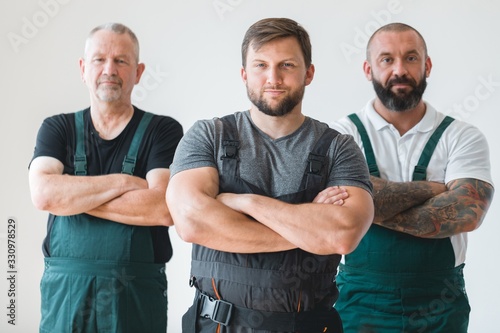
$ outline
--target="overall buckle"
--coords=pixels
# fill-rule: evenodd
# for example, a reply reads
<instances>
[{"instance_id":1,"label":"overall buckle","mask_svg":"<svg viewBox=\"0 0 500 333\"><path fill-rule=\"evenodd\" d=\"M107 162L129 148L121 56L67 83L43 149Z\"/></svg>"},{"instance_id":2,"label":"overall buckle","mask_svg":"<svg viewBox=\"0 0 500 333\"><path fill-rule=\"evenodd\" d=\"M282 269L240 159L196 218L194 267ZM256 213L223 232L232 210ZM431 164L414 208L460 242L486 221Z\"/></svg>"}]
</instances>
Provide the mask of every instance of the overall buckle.
<instances>
[{"instance_id":1,"label":"overall buckle","mask_svg":"<svg viewBox=\"0 0 500 333\"><path fill-rule=\"evenodd\" d=\"M233 306L231 303L221 300L216 300L209 296L200 293L201 307L200 316L211 320L219 324L226 326L228 325L231 318Z\"/></svg>"}]
</instances>

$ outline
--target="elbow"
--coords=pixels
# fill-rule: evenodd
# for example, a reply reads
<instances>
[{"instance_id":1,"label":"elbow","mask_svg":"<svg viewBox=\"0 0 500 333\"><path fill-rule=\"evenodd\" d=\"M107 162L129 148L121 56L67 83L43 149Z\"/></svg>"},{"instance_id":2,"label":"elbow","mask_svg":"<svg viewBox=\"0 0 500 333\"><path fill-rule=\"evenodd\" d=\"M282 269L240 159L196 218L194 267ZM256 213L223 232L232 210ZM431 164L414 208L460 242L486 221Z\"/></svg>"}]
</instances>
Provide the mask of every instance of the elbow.
<instances>
[{"instance_id":1,"label":"elbow","mask_svg":"<svg viewBox=\"0 0 500 333\"><path fill-rule=\"evenodd\" d=\"M177 192L172 190L171 185L168 186L165 199L167 203L169 219L174 227L177 234L182 241L189 243L195 243L197 237L203 236L203 231L197 230L197 224L194 217L197 205L195 204L191 204L191 201L179 196Z\"/></svg>"},{"instance_id":2,"label":"elbow","mask_svg":"<svg viewBox=\"0 0 500 333\"><path fill-rule=\"evenodd\" d=\"M459 232L471 232L477 229L481 226L486 214L482 213L472 219L472 218L466 221L462 221L462 228L460 228ZM453 229L443 224L441 227L441 230L447 230L451 229L452 232L448 235L445 235L448 237L452 235L456 234L458 229Z\"/></svg>"},{"instance_id":3,"label":"elbow","mask_svg":"<svg viewBox=\"0 0 500 333\"><path fill-rule=\"evenodd\" d=\"M470 230L467 231L473 231L479 228L482 224L486 216L490 205L489 202L487 204L486 202L483 208L483 209L478 212L477 216L468 226Z\"/></svg>"},{"instance_id":4,"label":"elbow","mask_svg":"<svg viewBox=\"0 0 500 333\"><path fill-rule=\"evenodd\" d=\"M203 235L203 231L199 230L196 226L199 225L193 221L192 214L191 210L187 207L182 208L181 205L175 205L176 208L170 210L170 219L180 239L186 242L191 243L195 243L198 238Z\"/></svg>"},{"instance_id":5,"label":"elbow","mask_svg":"<svg viewBox=\"0 0 500 333\"><path fill-rule=\"evenodd\" d=\"M315 243L315 245L304 250L319 255L329 255L333 254L346 255L352 252L356 249L365 233L360 234L359 230L346 230L342 232L337 232L329 237L325 237L320 241Z\"/></svg>"},{"instance_id":6,"label":"elbow","mask_svg":"<svg viewBox=\"0 0 500 333\"><path fill-rule=\"evenodd\" d=\"M193 243L192 233L191 233L180 225L181 224L173 224L175 225L175 229L180 239L188 243Z\"/></svg>"},{"instance_id":7,"label":"elbow","mask_svg":"<svg viewBox=\"0 0 500 333\"><path fill-rule=\"evenodd\" d=\"M313 248L307 249L307 251L318 255L331 255L333 254L346 255L352 252L356 249L359 244L359 241L355 242L350 242L346 241L338 242L338 241L334 244L329 245L331 246L323 246L319 248Z\"/></svg>"},{"instance_id":8,"label":"elbow","mask_svg":"<svg viewBox=\"0 0 500 333\"><path fill-rule=\"evenodd\" d=\"M158 225L160 226L169 227L174 225L174 223L170 213L167 212L167 213L161 215L157 220L158 221L159 221Z\"/></svg>"},{"instance_id":9,"label":"elbow","mask_svg":"<svg viewBox=\"0 0 500 333\"><path fill-rule=\"evenodd\" d=\"M341 233L343 234L341 239L337 238L336 242L331 244L328 248L325 254L335 254L346 255L354 251L360 243L362 236L359 236L357 233L350 232L346 233Z\"/></svg>"},{"instance_id":10,"label":"elbow","mask_svg":"<svg viewBox=\"0 0 500 333\"><path fill-rule=\"evenodd\" d=\"M352 253L358 246L363 238L366 234L372 224L374 216L373 209L365 209L363 216L357 216L352 219L350 223L347 224L344 230L341 234L341 238L339 240L338 250L338 254L345 255Z\"/></svg>"},{"instance_id":11,"label":"elbow","mask_svg":"<svg viewBox=\"0 0 500 333\"><path fill-rule=\"evenodd\" d=\"M338 254L345 255L352 253L358 246L362 239L368 231L372 223L373 219L373 214L367 214L366 218L358 219L347 228L341 233L341 237L338 241L337 248Z\"/></svg>"},{"instance_id":12,"label":"elbow","mask_svg":"<svg viewBox=\"0 0 500 333\"><path fill-rule=\"evenodd\" d=\"M181 222L180 223L178 219L174 222L175 229L180 239L188 243L196 243L197 241L197 234L199 238L200 233L195 230L190 224L185 221Z\"/></svg>"},{"instance_id":13,"label":"elbow","mask_svg":"<svg viewBox=\"0 0 500 333\"><path fill-rule=\"evenodd\" d=\"M36 193L32 193L31 195L31 199L33 204L36 209L43 211L50 211L52 207L50 200L47 199L47 197Z\"/></svg>"},{"instance_id":14,"label":"elbow","mask_svg":"<svg viewBox=\"0 0 500 333\"><path fill-rule=\"evenodd\" d=\"M360 240L355 241L345 242L338 247L338 254L345 255L352 253L357 247L359 244L361 240L361 238L358 239Z\"/></svg>"},{"instance_id":15,"label":"elbow","mask_svg":"<svg viewBox=\"0 0 500 333\"><path fill-rule=\"evenodd\" d=\"M61 204L61 198L52 191L50 189L50 182L46 181L39 181L35 182L30 179L30 188L31 200L34 207L39 210L43 211L52 212L57 206Z\"/></svg>"},{"instance_id":16,"label":"elbow","mask_svg":"<svg viewBox=\"0 0 500 333\"><path fill-rule=\"evenodd\" d=\"M156 209L156 215L154 218L155 221L157 221L157 225L167 227L173 226L174 224L173 219L168 208L166 204L166 202L163 202L161 207L158 207L158 209Z\"/></svg>"},{"instance_id":17,"label":"elbow","mask_svg":"<svg viewBox=\"0 0 500 333\"><path fill-rule=\"evenodd\" d=\"M469 223L465 226L465 230L466 232L470 232L475 230L479 228L482 223L483 219L484 218L479 218L481 219L477 219Z\"/></svg>"},{"instance_id":18,"label":"elbow","mask_svg":"<svg viewBox=\"0 0 500 333\"><path fill-rule=\"evenodd\" d=\"M199 200L196 196L183 195L179 195L183 191L177 191L169 185L166 195L167 204L175 230L181 240L188 243L193 243L202 244L204 238L208 237L208 233L206 222L207 217L204 208L206 206L203 200Z\"/></svg>"}]
</instances>

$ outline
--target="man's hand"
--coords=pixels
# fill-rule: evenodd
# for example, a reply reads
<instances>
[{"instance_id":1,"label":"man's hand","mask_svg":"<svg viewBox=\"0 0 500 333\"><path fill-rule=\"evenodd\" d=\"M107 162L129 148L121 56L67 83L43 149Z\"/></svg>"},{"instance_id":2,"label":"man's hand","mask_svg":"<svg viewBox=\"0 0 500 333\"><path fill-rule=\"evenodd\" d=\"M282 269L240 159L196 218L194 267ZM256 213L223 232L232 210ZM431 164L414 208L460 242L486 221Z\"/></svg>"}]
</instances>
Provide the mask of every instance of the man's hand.
<instances>
[{"instance_id":1,"label":"man's hand","mask_svg":"<svg viewBox=\"0 0 500 333\"><path fill-rule=\"evenodd\" d=\"M245 194L225 193L221 193L216 196L217 200L226 206L236 211L241 213L242 210L238 207L238 199Z\"/></svg>"},{"instance_id":2,"label":"man's hand","mask_svg":"<svg viewBox=\"0 0 500 333\"><path fill-rule=\"evenodd\" d=\"M321 203L339 205L344 205L344 200L348 198L348 193L346 189L342 187L338 186L332 186L327 188L322 191L314 198L313 203Z\"/></svg>"},{"instance_id":3,"label":"man's hand","mask_svg":"<svg viewBox=\"0 0 500 333\"><path fill-rule=\"evenodd\" d=\"M343 205L345 200L348 196L347 190L345 188L337 186L332 186L327 188L322 191L314 198L313 203L318 203L339 205ZM239 202L240 197L246 194L222 193L217 195L216 199L220 202L224 204L235 211L242 212L242 210L238 205L243 203L243 201Z\"/></svg>"}]
</instances>

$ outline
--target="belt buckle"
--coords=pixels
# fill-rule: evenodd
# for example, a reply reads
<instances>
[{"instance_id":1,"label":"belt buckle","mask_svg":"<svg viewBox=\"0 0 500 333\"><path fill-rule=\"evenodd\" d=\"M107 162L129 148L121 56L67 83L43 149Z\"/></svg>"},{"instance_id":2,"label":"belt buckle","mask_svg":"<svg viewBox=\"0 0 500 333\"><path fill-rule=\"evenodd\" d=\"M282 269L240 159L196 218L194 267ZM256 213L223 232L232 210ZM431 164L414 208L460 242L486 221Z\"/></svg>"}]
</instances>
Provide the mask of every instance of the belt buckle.
<instances>
[{"instance_id":1,"label":"belt buckle","mask_svg":"<svg viewBox=\"0 0 500 333\"><path fill-rule=\"evenodd\" d=\"M211 320L219 324L226 326L228 325L231 318L233 305L231 303L221 300L216 300L209 296L201 294L203 301L200 313L200 316ZM224 318L218 318L218 314L220 310L224 311L223 315L225 314Z\"/></svg>"}]
</instances>

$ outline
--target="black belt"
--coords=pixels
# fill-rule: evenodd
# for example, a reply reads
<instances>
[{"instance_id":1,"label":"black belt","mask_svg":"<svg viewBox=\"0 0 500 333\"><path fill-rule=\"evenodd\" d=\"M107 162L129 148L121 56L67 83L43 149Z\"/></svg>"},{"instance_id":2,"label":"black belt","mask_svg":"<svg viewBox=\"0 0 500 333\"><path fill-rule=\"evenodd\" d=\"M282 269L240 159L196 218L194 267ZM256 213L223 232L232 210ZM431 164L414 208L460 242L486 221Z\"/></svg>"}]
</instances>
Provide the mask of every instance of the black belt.
<instances>
[{"instance_id":1,"label":"black belt","mask_svg":"<svg viewBox=\"0 0 500 333\"><path fill-rule=\"evenodd\" d=\"M222 300L216 300L209 296L200 293L197 299L199 306L199 313L201 317L209 319L219 324L226 326L230 325L248 327L254 329L273 331L290 332L303 332L312 333L319 332L342 333L343 329L340 317L336 310L332 308L319 310L299 312L275 312L261 311L238 306Z\"/></svg>"}]
</instances>

